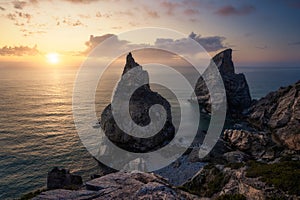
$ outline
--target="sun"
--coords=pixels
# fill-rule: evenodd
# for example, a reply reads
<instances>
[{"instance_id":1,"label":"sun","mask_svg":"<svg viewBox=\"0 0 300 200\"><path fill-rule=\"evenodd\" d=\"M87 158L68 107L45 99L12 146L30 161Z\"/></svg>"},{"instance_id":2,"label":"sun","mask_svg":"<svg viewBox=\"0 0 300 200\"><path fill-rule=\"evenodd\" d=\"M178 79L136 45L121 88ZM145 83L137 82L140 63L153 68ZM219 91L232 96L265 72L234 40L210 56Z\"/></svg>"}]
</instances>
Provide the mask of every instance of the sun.
<instances>
[{"instance_id":1,"label":"sun","mask_svg":"<svg viewBox=\"0 0 300 200\"><path fill-rule=\"evenodd\" d=\"M46 55L47 61L48 63L53 64L57 64L59 61L59 54L57 53L49 53Z\"/></svg>"}]
</instances>

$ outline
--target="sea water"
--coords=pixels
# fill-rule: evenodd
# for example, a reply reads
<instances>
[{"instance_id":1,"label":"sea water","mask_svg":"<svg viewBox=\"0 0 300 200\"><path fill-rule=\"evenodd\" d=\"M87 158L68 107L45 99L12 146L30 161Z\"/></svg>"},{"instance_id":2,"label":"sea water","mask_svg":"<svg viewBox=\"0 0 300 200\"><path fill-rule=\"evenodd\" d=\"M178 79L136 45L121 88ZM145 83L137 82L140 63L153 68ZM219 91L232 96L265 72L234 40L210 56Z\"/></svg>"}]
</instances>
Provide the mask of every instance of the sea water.
<instances>
[{"instance_id":1,"label":"sea water","mask_svg":"<svg viewBox=\"0 0 300 200\"><path fill-rule=\"evenodd\" d=\"M17 198L24 194L46 186L46 182L47 172L56 166L66 168L83 176L84 180L87 180L91 174L96 174L99 170L97 163L87 151L81 142L74 125L72 113L72 98L73 86L76 76L77 68L23 68L19 67L13 68L0 68L0 178L0 199ZM252 97L258 100L269 92L277 90L281 86L285 86L292 84L300 79L300 68L284 67L237 67L236 72L244 72L249 85ZM96 98L96 104L99 113L110 102L111 90L107 90L103 86L99 98ZM167 98L167 94L162 90L158 92ZM180 91L183 96L187 96L184 91Z\"/></svg>"}]
</instances>

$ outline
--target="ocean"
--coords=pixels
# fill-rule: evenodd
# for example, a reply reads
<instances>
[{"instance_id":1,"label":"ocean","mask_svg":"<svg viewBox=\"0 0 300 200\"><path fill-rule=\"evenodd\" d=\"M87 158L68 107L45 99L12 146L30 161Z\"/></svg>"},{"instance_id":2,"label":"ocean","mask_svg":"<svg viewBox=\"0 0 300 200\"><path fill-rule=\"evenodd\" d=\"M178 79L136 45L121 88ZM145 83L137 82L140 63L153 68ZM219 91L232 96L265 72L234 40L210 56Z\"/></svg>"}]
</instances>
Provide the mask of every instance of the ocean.
<instances>
[{"instance_id":1,"label":"ocean","mask_svg":"<svg viewBox=\"0 0 300 200\"><path fill-rule=\"evenodd\" d=\"M60 68L56 67L52 68L6 68L4 67L0 69L0 90L1 94L0 105L0 199L7 199L18 198L23 194L45 187L46 183L47 172L56 166L66 168L82 176L86 180L93 174L97 174L99 170L97 163L87 151L81 142L74 125L72 113L72 98L73 86L77 70L70 68ZM281 86L286 86L294 83L300 79L300 68L286 67L236 67L236 72L240 72L244 73L248 82L251 92L252 98L258 99L264 96L268 93L276 90ZM97 100L97 106L99 112L107 105L110 99L110 93L104 89L101 94L107 92L106 98ZM164 97L164 91L160 92Z\"/></svg>"}]
</instances>

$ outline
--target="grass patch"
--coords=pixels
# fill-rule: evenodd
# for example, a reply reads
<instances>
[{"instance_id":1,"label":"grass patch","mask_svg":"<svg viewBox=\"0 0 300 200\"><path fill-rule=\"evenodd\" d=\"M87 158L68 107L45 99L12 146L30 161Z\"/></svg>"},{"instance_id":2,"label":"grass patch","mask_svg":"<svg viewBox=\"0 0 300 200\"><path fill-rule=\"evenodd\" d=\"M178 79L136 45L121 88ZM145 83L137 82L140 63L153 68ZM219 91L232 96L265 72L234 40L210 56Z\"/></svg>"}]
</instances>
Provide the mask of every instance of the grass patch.
<instances>
[{"instance_id":1,"label":"grass patch","mask_svg":"<svg viewBox=\"0 0 300 200\"><path fill-rule=\"evenodd\" d=\"M227 167L228 167L232 169L238 169L245 166L245 163L241 163L243 162L239 163L229 163L224 166Z\"/></svg>"},{"instance_id":2,"label":"grass patch","mask_svg":"<svg viewBox=\"0 0 300 200\"><path fill-rule=\"evenodd\" d=\"M208 165L203 168L203 169L200 174L199 174L190 181L184 184L183 186L179 187L179 189L181 189L190 193L198 195L204 197L210 197L214 194L220 191L223 187L228 181L228 177L224 177L226 176L219 170L213 166L212 165Z\"/></svg>"},{"instance_id":3,"label":"grass patch","mask_svg":"<svg viewBox=\"0 0 300 200\"><path fill-rule=\"evenodd\" d=\"M260 177L262 181L266 182L267 184L272 185L276 188L284 191L290 193L288 194L300 195L300 162L298 161L283 161L278 163L270 164L266 164L260 163L253 161L251 161L247 164L249 164L249 168L247 170L246 176L251 178Z\"/></svg>"}]
</instances>

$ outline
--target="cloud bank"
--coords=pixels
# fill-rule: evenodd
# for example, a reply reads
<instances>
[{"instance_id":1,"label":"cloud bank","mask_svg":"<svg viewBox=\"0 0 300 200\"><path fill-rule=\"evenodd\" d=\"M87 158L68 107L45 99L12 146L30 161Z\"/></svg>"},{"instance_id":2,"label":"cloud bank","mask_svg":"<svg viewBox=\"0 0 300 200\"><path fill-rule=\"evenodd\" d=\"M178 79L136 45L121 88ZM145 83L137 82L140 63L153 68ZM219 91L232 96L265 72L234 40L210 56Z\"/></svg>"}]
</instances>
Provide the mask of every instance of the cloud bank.
<instances>
[{"instance_id":1,"label":"cloud bank","mask_svg":"<svg viewBox=\"0 0 300 200\"><path fill-rule=\"evenodd\" d=\"M189 38L194 40L200 44L206 51L211 52L220 50L226 48L226 47L223 43L226 38L225 37L217 36L203 37L199 34L195 34L193 31L187 38L183 38L175 40L170 38L157 38L153 45L147 44L133 44L128 41L124 40L119 40L117 36L113 34L107 34L100 36L95 36L91 35L89 40L84 44L88 47L87 48L86 50L82 52L85 56L86 55L90 52L99 44L105 40L111 37L112 37L113 41L113 45L114 44L120 48L129 49L134 47L135 48L165 48L167 47L171 49L177 49L181 52L185 54L189 54L193 52L190 48Z\"/></svg>"},{"instance_id":2,"label":"cloud bank","mask_svg":"<svg viewBox=\"0 0 300 200\"><path fill-rule=\"evenodd\" d=\"M256 9L254 6L250 5L245 5L241 7L237 8L231 5L226 5L228 6L224 6L218 9L215 13L221 16L225 16L240 15L245 15L253 13Z\"/></svg>"},{"instance_id":3,"label":"cloud bank","mask_svg":"<svg viewBox=\"0 0 300 200\"><path fill-rule=\"evenodd\" d=\"M36 44L34 47L24 46L14 46L16 47L5 46L1 48L0 49L0 55L3 56L16 56L31 55L35 55L39 54L39 50L38 52L37 47Z\"/></svg>"}]
</instances>

